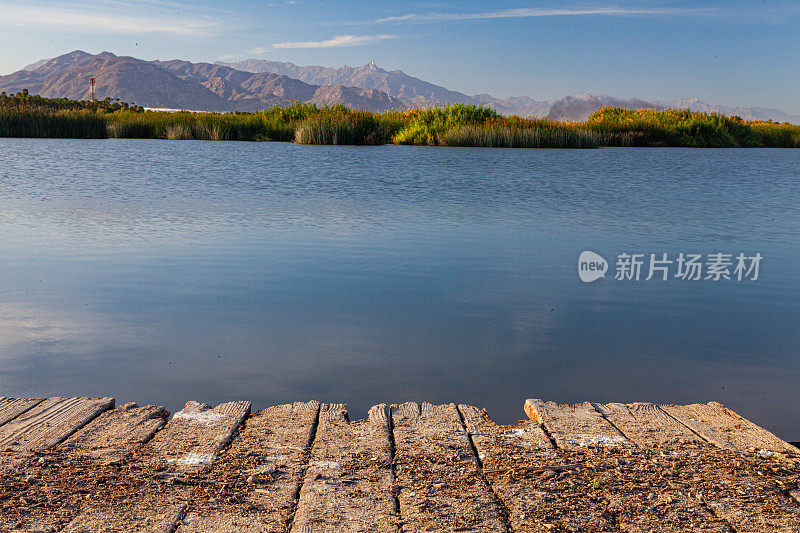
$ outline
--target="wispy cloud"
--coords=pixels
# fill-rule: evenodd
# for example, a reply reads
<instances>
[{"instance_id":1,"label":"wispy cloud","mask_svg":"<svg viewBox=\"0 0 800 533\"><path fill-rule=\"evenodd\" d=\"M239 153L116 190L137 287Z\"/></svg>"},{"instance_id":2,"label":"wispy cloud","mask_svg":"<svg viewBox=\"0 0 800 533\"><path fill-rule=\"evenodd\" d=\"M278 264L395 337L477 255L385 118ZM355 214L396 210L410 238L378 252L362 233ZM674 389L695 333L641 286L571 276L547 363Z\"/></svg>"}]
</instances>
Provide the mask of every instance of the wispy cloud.
<instances>
[{"instance_id":1,"label":"wispy cloud","mask_svg":"<svg viewBox=\"0 0 800 533\"><path fill-rule=\"evenodd\" d=\"M164 33L174 35L201 35L210 33L217 25L214 21L188 16L165 16L160 13L146 16L131 15L129 11L123 9L100 12L85 5L68 8L59 8L28 5L11 5L0 2L0 26L10 26L32 28L58 28L82 30L89 30L100 33L126 33L131 34Z\"/></svg>"},{"instance_id":2,"label":"wispy cloud","mask_svg":"<svg viewBox=\"0 0 800 533\"><path fill-rule=\"evenodd\" d=\"M346 35L336 36L331 39L319 41L288 41L273 44L271 48L267 47L262 47L249 50L250 53L265 53L271 49L312 49L363 46L376 43L382 41L396 38L396 35L384 34L377 35Z\"/></svg>"},{"instance_id":3,"label":"wispy cloud","mask_svg":"<svg viewBox=\"0 0 800 533\"><path fill-rule=\"evenodd\" d=\"M371 22L384 23L427 22L490 19L513 18L551 17L560 16L625 16L648 15L683 15L697 13L705 9L685 8L633 8L599 7L598 8L566 9L531 8L516 8L485 12L469 13L446 13L408 14L382 18Z\"/></svg>"}]
</instances>

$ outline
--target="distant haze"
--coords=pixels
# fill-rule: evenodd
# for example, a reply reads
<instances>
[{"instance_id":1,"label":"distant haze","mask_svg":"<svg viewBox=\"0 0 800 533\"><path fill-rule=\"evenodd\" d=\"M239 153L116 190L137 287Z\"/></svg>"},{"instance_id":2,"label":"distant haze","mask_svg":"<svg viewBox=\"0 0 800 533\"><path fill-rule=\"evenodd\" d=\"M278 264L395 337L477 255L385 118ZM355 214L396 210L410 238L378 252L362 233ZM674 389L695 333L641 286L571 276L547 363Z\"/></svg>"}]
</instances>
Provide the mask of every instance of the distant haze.
<instances>
[{"instance_id":1,"label":"distant haze","mask_svg":"<svg viewBox=\"0 0 800 533\"><path fill-rule=\"evenodd\" d=\"M503 114L571 121L583 121L596 110L605 106L629 108L678 108L740 116L749 120L772 120L780 122L800 122L800 117L790 115L779 109L739 106L731 107L709 104L696 97L667 101L623 98L585 93L565 96L556 100L540 101L528 96L500 98L487 94L469 95L431 83L398 70L388 71L371 62L359 67L298 66L293 63L252 59L227 63L194 63L179 60L150 61L103 52L95 55L78 50L55 58L41 60L7 76L0 76L0 90L12 93L25 89L44 96L83 99L89 98L89 76L96 79L96 97L101 98L116 98L148 107L216 111L253 111L296 101L325 105L341 103L349 107L379 111L402 108L440 106L449 103L465 103L489 107Z\"/></svg>"}]
</instances>

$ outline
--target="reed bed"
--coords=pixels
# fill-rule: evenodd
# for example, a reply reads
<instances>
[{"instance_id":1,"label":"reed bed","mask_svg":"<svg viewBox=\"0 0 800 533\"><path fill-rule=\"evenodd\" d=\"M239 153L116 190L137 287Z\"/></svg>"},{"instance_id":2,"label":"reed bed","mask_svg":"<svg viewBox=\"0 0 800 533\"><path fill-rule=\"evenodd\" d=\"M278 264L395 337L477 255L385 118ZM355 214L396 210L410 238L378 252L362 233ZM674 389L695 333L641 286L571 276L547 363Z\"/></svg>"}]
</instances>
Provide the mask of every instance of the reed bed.
<instances>
[{"instance_id":1,"label":"reed bed","mask_svg":"<svg viewBox=\"0 0 800 533\"><path fill-rule=\"evenodd\" d=\"M393 137L393 142L401 144L479 147L532 148L595 148L600 145L597 135L576 125L541 119L527 119L501 116L494 111L483 107L457 105L445 107L411 111L409 123Z\"/></svg>"},{"instance_id":2,"label":"reed bed","mask_svg":"<svg viewBox=\"0 0 800 533\"><path fill-rule=\"evenodd\" d=\"M800 148L800 126L785 123L781 124L768 121L746 121L739 117L732 117L711 113L700 113L679 109L654 110L646 109L629 110L609 107L605 107L592 114L586 122L586 128L600 136L602 144L608 146L663 146L716 148L729 147L773 147Z\"/></svg>"},{"instance_id":3,"label":"reed bed","mask_svg":"<svg viewBox=\"0 0 800 533\"><path fill-rule=\"evenodd\" d=\"M294 143L299 144L354 145L381 145L390 142L394 131L390 124L380 120L379 116L369 112L360 111L339 115L330 115L324 114L308 118L301 122L295 131Z\"/></svg>"},{"instance_id":4,"label":"reed bed","mask_svg":"<svg viewBox=\"0 0 800 533\"><path fill-rule=\"evenodd\" d=\"M66 138L80 138L87 139L107 137L107 124L103 117L92 111L85 110L77 111L60 110L54 111L24 109L18 110L13 110L0 109L0 137Z\"/></svg>"},{"instance_id":5,"label":"reed bed","mask_svg":"<svg viewBox=\"0 0 800 533\"><path fill-rule=\"evenodd\" d=\"M531 127L523 128L516 128L500 125L491 124L487 125L470 125L457 127L446 131L439 140L439 144L445 146L480 147L519 148L596 148L600 145L598 136L592 132L575 129Z\"/></svg>"},{"instance_id":6,"label":"reed bed","mask_svg":"<svg viewBox=\"0 0 800 533\"><path fill-rule=\"evenodd\" d=\"M192 139L197 140L278 141L291 141L294 137L294 126L288 123L284 123L274 116L262 113L235 114L146 111L142 113L137 112L122 111L104 115L108 125L108 136L118 138L146 138L184 140Z\"/></svg>"},{"instance_id":7,"label":"reed bed","mask_svg":"<svg viewBox=\"0 0 800 533\"><path fill-rule=\"evenodd\" d=\"M493 110L479 106L455 104L439 108L395 110L379 113L349 109L342 105L323 107L299 103L252 113L210 113L146 111L141 107L110 100L92 102L50 99L29 95L25 91L12 95L0 94L0 137L140 138L185 140L287 141L302 144L341 144L374 145L387 143L437 146L469 146L523 148L593 148L604 146L770 147L800 147L800 126L762 121L747 121L740 118L678 110L628 110L617 108L603 108L592 114L586 122L568 123L550 120L500 116Z\"/></svg>"}]
</instances>

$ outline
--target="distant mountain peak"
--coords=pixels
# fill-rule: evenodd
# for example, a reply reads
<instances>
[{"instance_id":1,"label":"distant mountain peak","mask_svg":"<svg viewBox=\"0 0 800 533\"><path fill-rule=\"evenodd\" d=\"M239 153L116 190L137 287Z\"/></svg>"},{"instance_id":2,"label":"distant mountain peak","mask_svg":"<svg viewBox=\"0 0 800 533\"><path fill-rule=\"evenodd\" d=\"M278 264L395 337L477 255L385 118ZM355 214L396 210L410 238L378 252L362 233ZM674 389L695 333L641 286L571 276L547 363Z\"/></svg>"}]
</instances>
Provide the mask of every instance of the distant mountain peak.
<instances>
[{"instance_id":1,"label":"distant mountain peak","mask_svg":"<svg viewBox=\"0 0 800 533\"><path fill-rule=\"evenodd\" d=\"M405 107L427 107L452 103L463 103L489 106L505 114L517 114L523 116L540 116L547 112L539 107L541 103L530 99L513 101L500 99L487 95L472 96L445 88L407 74L401 70L388 71L378 66L373 60L359 67L342 66L337 68L318 66L298 66L290 63L251 59L232 63L221 63L232 68L254 73L267 72L285 75L309 83L323 85L341 85L381 91L401 100Z\"/></svg>"},{"instance_id":2,"label":"distant mountain peak","mask_svg":"<svg viewBox=\"0 0 800 533\"><path fill-rule=\"evenodd\" d=\"M274 106L284 106L294 101L325 105L338 104L375 111L403 107L403 102L382 92L347 86L328 86L324 84L309 84L283 74L245 72L225 66L176 60L166 61L148 61L128 56L119 57L109 51L92 55L79 49L6 76L0 76L0 91L15 93L27 88L30 93L55 98L85 99L89 98L89 78L96 79L95 92L98 98L115 98L152 108L186 109L212 111L255 111Z\"/></svg>"}]
</instances>

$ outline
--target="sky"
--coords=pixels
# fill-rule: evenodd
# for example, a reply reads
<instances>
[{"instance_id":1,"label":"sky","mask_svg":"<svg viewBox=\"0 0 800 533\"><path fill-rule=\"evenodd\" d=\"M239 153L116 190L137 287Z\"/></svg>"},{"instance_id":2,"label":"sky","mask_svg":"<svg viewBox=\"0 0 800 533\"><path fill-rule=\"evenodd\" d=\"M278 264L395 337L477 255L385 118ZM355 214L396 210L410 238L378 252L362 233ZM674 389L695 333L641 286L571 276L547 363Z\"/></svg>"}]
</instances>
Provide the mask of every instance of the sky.
<instances>
[{"instance_id":1,"label":"sky","mask_svg":"<svg viewBox=\"0 0 800 533\"><path fill-rule=\"evenodd\" d=\"M212 62L256 58L326 66L363 65L372 60L387 70L399 69L428 81L469 94L487 93L500 97L525 95L541 101L583 92L657 100L697 97L711 104L774 107L800 116L800 1L717 2L653 1L625 2L532 2L499 0L492 2L391 2L294 0L234 1L109 0L0 2L0 74L9 74L33 62L79 49L94 53L105 51L147 59L180 59Z\"/></svg>"}]
</instances>

